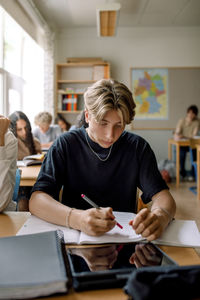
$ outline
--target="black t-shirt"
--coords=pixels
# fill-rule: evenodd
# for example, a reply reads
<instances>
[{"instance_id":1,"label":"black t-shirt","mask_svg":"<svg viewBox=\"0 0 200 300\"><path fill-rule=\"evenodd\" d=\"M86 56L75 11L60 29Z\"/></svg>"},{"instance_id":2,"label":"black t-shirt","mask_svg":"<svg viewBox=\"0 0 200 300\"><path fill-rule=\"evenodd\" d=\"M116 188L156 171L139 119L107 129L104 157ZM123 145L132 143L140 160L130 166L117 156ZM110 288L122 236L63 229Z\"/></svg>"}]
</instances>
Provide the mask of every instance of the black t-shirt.
<instances>
[{"instance_id":1,"label":"black t-shirt","mask_svg":"<svg viewBox=\"0 0 200 300\"><path fill-rule=\"evenodd\" d=\"M81 197L82 192L90 198L98 205L102 207L111 207L116 211L121 211L134 212L136 208L136 195L137 187L143 192L142 197L143 203L148 203L151 199L153 195L168 187L162 178L158 169L154 153L147 142L142 138L132 133L124 131L120 137L113 145L109 158L105 161L101 161L92 151L89 147L86 140L86 134L91 148L102 158L107 157L110 149L103 148L89 138L84 127L70 131L63 134L56 140L49 150L42 165L37 181L34 186L32 191L42 191L47 193L55 199L59 199L59 191L63 185L62 203L71 207L82 209L90 208L89 204L84 201Z\"/></svg>"}]
</instances>

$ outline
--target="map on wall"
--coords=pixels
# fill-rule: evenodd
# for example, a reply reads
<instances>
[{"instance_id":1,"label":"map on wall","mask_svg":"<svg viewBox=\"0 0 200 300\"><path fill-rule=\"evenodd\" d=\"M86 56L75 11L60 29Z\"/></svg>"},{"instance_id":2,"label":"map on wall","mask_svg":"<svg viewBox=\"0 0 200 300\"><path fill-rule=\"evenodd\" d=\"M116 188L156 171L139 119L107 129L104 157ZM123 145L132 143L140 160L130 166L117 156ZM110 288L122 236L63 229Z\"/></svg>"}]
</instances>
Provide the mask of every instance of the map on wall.
<instances>
[{"instance_id":1,"label":"map on wall","mask_svg":"<svg viewBox=\"0 0 200 300\"><path fill-rule=\"evenodd\" d=\"M168 118L168 70L166 69L154 68L156 69L150 68L145 69L131 69L131 80L132 88L134 99L136 103L136 115L135 119L144 119L159 120L163 119L163 120Z\"/></svg>"}]
</instances>

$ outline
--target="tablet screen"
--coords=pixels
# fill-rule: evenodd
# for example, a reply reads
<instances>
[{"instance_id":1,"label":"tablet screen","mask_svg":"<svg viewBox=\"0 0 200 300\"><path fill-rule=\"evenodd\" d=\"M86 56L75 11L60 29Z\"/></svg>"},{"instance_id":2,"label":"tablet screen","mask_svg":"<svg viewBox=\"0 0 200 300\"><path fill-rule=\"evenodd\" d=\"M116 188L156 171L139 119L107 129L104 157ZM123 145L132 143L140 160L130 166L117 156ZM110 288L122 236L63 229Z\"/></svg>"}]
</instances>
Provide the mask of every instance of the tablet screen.
<instances>
[{"instance_id":1,"label":"tablet screen","mask_svg":"<svg viewBox=\"0 0 200 300\"><path fill-rule=\"evenodd\" d=\"M129 244L116 244L100 246L101 245L77 248L71 248L67 250L68 257L73 280L73 285L76 290L107 288L120 287L124 285L130 273L136 268L152 266L171 265L176 265L176 263L156 246L150 243L133 243Z\"/></svg>"}]
</instances>

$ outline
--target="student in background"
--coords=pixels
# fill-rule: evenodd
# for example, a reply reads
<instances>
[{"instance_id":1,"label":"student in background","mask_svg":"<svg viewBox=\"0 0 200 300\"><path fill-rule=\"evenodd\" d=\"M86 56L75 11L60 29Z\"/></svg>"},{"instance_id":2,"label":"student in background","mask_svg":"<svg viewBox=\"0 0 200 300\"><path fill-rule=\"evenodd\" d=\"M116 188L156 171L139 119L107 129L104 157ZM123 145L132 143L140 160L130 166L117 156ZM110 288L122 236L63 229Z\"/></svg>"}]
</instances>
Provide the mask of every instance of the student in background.
<instances>
[{"instance_id":1,"label":"student in background","mask_svg":"<svg viewBox=\"0 0 200 300\"><path fill-rule=\"evenodd\" d=\"M4 117L0 115L0 212L7 210L16 210L16 203L12 199L13 194L14 190L16 173L17 149L17 140L15 137L8 129L10 123L9 119Z\"/></svg>"},{"instance_id":2,"label":"student in background","mask_svg":"<svg viewBox=\"0 0 200 300\"><path fill-rule=\"evenodd\" d=\"M85 111L83 110L78 116L76 120L76 121L75 125L72 125L69 130L75 130L73 129L81 128L83 125L86 129L88 126L88 125L85 120Z\"/></svg>"},{"instance_id":3,"label":"student in background","mask_svg":"<svg viewBox=\"0 0 200 300\"><path fill-rule=\"evenodd\" d=\"M21 160L26 156L34 154L41 153L41 145L38 139L33 137L32 132L32 130L30 122L28 118L23 112L19 111L16 111L9 116L10 122L10 128L11 130L17 138L18 140L18 160Z\"/></svg>"},{"instance_id":4,"label":"student in background","mask_svg":"<svg viewBox=\"0 0 200 300\"><path fill-rule=\"evenodd\" d=\"M10 122L10 128L13 133L17 139L18 141L18 155L17 159L22 161L24 157L30 155L41 153L41 145L39 141L35 138L33 136L30 122L28 118L23 112L19 111L16 111L9 116ZM28 209L28 203L30 196L31 187L20 187L19 191L19 195L18 208L21 211L27 211Z\"/></svg>"},{"instance_id":5,"label":"student in background","mask_svg":"<svg viewBox=\"0 0 200 300\"><path fill-rule=\"evenodd\" d=\"M71 124L67 122L65 118L60 114L58 114L56 120L56 122L59 126L62 132L65 132L69 130L71 126Z\"/></svg>"},{"instance_id":6,"label":"student in background","mask_svg":"<svg viewBox=\"0 0 200 300\"><path fill-rule=\"evenodd\" d=\"M174 135L174 140L178 141L179 140L183 138L189 139L192 138L198 134L199 126L199 121L197 117L198 115L198 108L196 105L192 105L187 108L187 113L185 117L186 118L181 119L178 121ZM186 155L189 150L189 147L180 147L180 176L181 174L183 181L186 177L186 173L185 166ZM190 181L194 180L194 171L195 170L191 169L189 177L187 179ZM194 150L194 154L195 156L195 152Z\"/></svg>"},{"instance_id":7,"label":"student in background","mask_svg":"<svg viewBox=\"0 0 200 300\"><path fill-rule=\"evenodd\" d=\"M145 203L152 201L151 209L143 208L129 224L136 232L151 241L159 237L175 215L175 202L170 193L166 184L162 178L157 166L155 155L147 142L142 138L132 133L125 131L125 125L130 123L133 119L135 114L135 104L130 90L123 84L116 81L103 79L88 88L84 95L85 107L85 120L89 126L67 132L59 137L48 151L44 161L37 181L33 188L33 192L30 201L30 209L31 213L46 221L80 230L90 235L101 235L110 230L117 224L112 210L131 212L136 211L137 203L137 188L143 191L142 198ZM101 209L92 208L82 199L81 194L85 194L95 202ZM61 188L63 186L62 203L58 201Z\"/></svg>"},{"instance_id":8,"label":"student in background","mask_svg":"<svg viewBox=\"0 0 200 300\"><path fill-rule=\"evenodd\" d=\"M35 123L38 127L33 130L33 133L34 137L38 138L41 144L43 149L49 149L49 148L57 137L61 135L62 132L59 126L57 125L51 125L52 119L52 115L48 112L42 112L35 116Z\"/></svg>"}]
</instances>

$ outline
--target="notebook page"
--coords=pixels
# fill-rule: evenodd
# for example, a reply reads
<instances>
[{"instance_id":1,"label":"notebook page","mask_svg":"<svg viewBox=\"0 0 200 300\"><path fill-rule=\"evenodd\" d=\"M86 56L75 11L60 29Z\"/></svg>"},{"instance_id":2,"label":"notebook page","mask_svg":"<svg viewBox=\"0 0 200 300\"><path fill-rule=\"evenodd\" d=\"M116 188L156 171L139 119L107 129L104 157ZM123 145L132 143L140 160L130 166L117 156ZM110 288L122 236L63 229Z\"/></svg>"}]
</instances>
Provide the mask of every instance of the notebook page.
<instances>
[{"instance_id":1,"label":"notebook page","mask_svg":"<svg viewBox=\"0 0 200 300\"><path fill-rule=\"evenodd\" d=\"M131 242L143 240L142 236L136 234L132 227L128 224L130 220L132 220L135 216L136 215L132 213L122 212L117 212L115 211L113 212L116 218L116 221L122 225L124 229L120 229L117 225L110 231L101 236L97 237L93 236L90 236L82 232L81 231L79 243L82 244L97 244L104 243L125 242Z\"/></svg>"},{"instance_id":2,"label":"notebook page","mask_svg":"<svg viewBox=\"0 0 200 300\"><path fill-rule=\"evenodd\" d=\"M154 242L154 243L162 245L180 246L185 247L183 246L190 247L200 247L200 234L195 221L191 220L173 220L165 230L160 238L155 241Z\"/></svg>"},{"instance_id":3,"label":"notebook page","mask_svg":"<svg viewBox=\"0 0 200 300\"><path fill-rule=\"evenodd\" d=\"M44 232L49 231L60 230L62 231L64 235L64 239L65 243L78 243L79 239L80 232L76 230L72 229L66 227L53 224L45 221L35 216L31 215L24 224L21 228L17 233L17 235L24 235L28 234Z\"/></svg>"}]
</instances>

